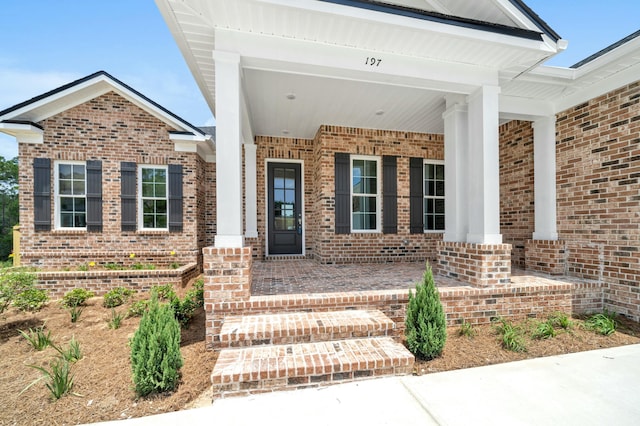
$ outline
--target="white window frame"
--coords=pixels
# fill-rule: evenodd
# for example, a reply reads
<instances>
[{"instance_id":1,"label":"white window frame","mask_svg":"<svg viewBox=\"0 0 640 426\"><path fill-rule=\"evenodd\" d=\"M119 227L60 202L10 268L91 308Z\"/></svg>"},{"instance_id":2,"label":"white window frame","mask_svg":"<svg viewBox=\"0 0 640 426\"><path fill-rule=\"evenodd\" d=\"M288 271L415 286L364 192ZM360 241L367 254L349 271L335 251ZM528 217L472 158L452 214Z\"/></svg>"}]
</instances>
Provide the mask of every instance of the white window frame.
<instances>
[{"instance_id":1,"label":"white window frame","mask_svg":"<svg viewBox=\"0 0 640 426\"><path fill-rule=\"evenodd\" d=\"M169 221L169 183L168 166L163 165L139 164L137 174L137 195L138 225L138 229L142 231L168 231ZM142 169L162 169L165 171L166 181L166 192L164 198L156 197L142 197ZM163 228L144 228L144 214L143 203L144 199L165 200L167 205L167 226Z\"/></svg>"},{"instance_id":2,"label":"white window frame","mask_svg":"<svg viewBox=\"0 0 640 426\"><path fill-rule=\"evenodd\" d=\"M382 183L381 178L381 157L377 156L350 155L350 183L349 181L350 189L350 219L351 233L381 233L381 187ZM356 195L361 196L365 194L354 194L353 189L353 162L357 160L376 161L376 195L376 229L368 230L356 230L353 226L353 197ZM370 196L371 194L366 194Z\"/></svg>"},{"instance_id":3,"label":"white window frame","mask_svg":"<svg viewBox=\"0 0 640 426\"><path fill-rule=\"evenodd\" d=\"M87 204L87 166L85 161L54 161L54 225L56 230L86 231L87 227L61 227L61 204L60 197L82 198L76 196L65 194L60 194L59 187L59 165L83 165L85 169L85 191L84 195L85 201L85 224L86 226Z\"/></svg>"},{"instance_id":4,"label":"white window frame","mask_svg":"<svg viewBox=\"0 0 640 426\"><path fill-rule=\"evenodd\" d=\"M422 187L423 203L422 201L423 209L423 229L425 233L444 234L446 227L446 205L444 215L445 219L445 229L439 230L435 230L426 229L427 224L424 218L426 212L424 210L424 199L442 199L443 203L446 197L446 179L444 180L445 184L445 196L426 196L425 180L424 176L425 172L425 165L440 165L444 166L445 162L442 160L432 160L426 159L423 161L422 180Z\"/></svg>"}]
</instances>

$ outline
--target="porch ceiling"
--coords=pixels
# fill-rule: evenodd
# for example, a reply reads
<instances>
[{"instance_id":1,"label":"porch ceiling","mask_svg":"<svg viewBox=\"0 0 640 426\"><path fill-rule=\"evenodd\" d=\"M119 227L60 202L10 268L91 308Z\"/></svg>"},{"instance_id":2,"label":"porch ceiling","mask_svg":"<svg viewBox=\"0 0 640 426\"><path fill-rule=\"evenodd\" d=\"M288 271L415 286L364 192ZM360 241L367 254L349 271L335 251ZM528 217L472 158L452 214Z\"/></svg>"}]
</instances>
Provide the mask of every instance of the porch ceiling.
<instances>
[{"instance_id":1,"label":"porch ceiling","mask_svg":"<svg viewBox=\"0 0 640 426\"><path fill-rule=\"evenodd\" d=\"M244 96L253 133L262 135L312 138L320 124L327 124L434 133L443 133L442 113L444 109L444 97L449 93L467 94L484 84L499 85L499 76L506 72L515 76L557 52L559 47L539 26L509 0L483 0L476 2L437 0L386 2L448 16L474 20L473 25L467 26L356 7L351 2L266 0L155 0L215 116L215 65L212 54L215 50L237 52L241 55ZM514 29L514 33L490 30L495 25ZM379 65L369 65L367 58L383 59ZM295 100L287 100L287 94L295 94Z\"/></svg>"}]
</instances>

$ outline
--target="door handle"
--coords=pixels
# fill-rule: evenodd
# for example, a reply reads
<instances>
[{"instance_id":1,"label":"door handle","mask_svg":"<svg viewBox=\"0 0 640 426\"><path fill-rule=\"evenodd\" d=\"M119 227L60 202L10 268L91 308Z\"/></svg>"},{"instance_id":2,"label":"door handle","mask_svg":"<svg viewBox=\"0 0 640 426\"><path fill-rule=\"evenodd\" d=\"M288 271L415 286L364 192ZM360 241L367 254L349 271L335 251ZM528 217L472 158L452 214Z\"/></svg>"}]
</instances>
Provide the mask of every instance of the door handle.
<instances>
[{"instance_id":1,"label":"door handle","mask_svg":"<svg viewBox=\"0 0 640 426\"><path fill-rule=\"evenodd\" d=\"M298 213L297 224L297 232L300 236L302 233L302 220L301 213Z\"/></svg>"}]
</instances>

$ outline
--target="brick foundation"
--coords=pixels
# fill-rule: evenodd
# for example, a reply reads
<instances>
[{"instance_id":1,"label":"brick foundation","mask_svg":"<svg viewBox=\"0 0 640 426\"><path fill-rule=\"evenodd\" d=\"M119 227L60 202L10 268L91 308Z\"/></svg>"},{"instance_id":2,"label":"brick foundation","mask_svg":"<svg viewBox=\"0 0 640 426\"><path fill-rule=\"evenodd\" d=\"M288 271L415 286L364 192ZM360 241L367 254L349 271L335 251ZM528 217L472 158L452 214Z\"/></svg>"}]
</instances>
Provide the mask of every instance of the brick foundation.
<instances>
[{"instance_id":1,"label":"brick foundation","mask_svg":"<svg viewBox=\"0 0 640 426\"><path fill-rule=\"evenodd\" d=\"M476 287L490 287L503 286L510 283L511 269L511 244L477 244L454 242L446 242L440 241L437 245L438 256L437 265L437 272L442 275L466 282Z\"/></svg>"},{"instance_id":2,"label":"brick foundation","mask_svg":"<svg viewBox=\"0 0 640 426\"><path fill-rule=\"evenodd\" d=\"M564 275L566 272L566 250L564 241L540 240L527 240L525 247L525 265L526 269L545 273L552 275Z\"/></svg>"},{"instance_id":3,"label":"brick foundation","mask_svg":"<svg viewBox=\"0 0 640 426\"><path fill-rule=\"evenodd\" d=\"M206 320L206 341L208 346L212 343L215 330L219 330L225 317L218 312L217 306L222 303L230 303L250 299L251 283L252 247L246 246L241 248L225 248L207 247L203 249L204 273L204 293Z\"/></svg>"}]
</instances>

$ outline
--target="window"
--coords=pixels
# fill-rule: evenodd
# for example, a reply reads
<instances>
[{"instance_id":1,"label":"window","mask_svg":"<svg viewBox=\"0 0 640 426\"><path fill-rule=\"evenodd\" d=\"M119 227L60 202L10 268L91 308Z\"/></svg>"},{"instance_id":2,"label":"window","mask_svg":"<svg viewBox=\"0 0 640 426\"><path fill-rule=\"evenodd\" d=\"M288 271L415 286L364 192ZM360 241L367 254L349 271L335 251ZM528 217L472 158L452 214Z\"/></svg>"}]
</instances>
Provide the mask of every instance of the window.
<instances>
[{"instance_id":1,"label":"window","mask_svg":"<svg viewBox=\"0 0 640 426\"><path fill-rule=\"evenodd\" d=\"M57 163L55 170L55 208L56 228L79 229L86 229L87 210L86 207L86 167L85 163L77 163Z\"/></svg>"},{"instance_id":2,"label":"window","mask_svg":"<svg viewBox=\"0 0 640 426\"><path fill-rule=\"evenodd\" d=\"M151 229L158 230L164 230L168 229L168 208L167 185L167 167L157 166L140 166L139 171L139 198L140 208L138 209L143 230L147 230Z\"/></svg>"},{"instance_id":3,"label":"window","mask_svg":"<svg viewBox=\"0 0 640 426\"><path fill-rule=\"evenodd\" d=\"M430 161L424 163L423 184L423 190L424 198L423 202L424 228L425 231L444 231L445 227L445 199L444 164L441 162Z\"/></svg>"},{"instance_id":4,"label":"window","mask_svg":"<svg viewBox=\"0 0 640 426\"><path fill-rule=\"evenodd\" d=\"M351 175L352 221L351 225L352 231L378 231L380 214L379 191L378 179L379 173L379 160L375 157L369 157L351 156Z\"/></svg>"}]
</instances>

